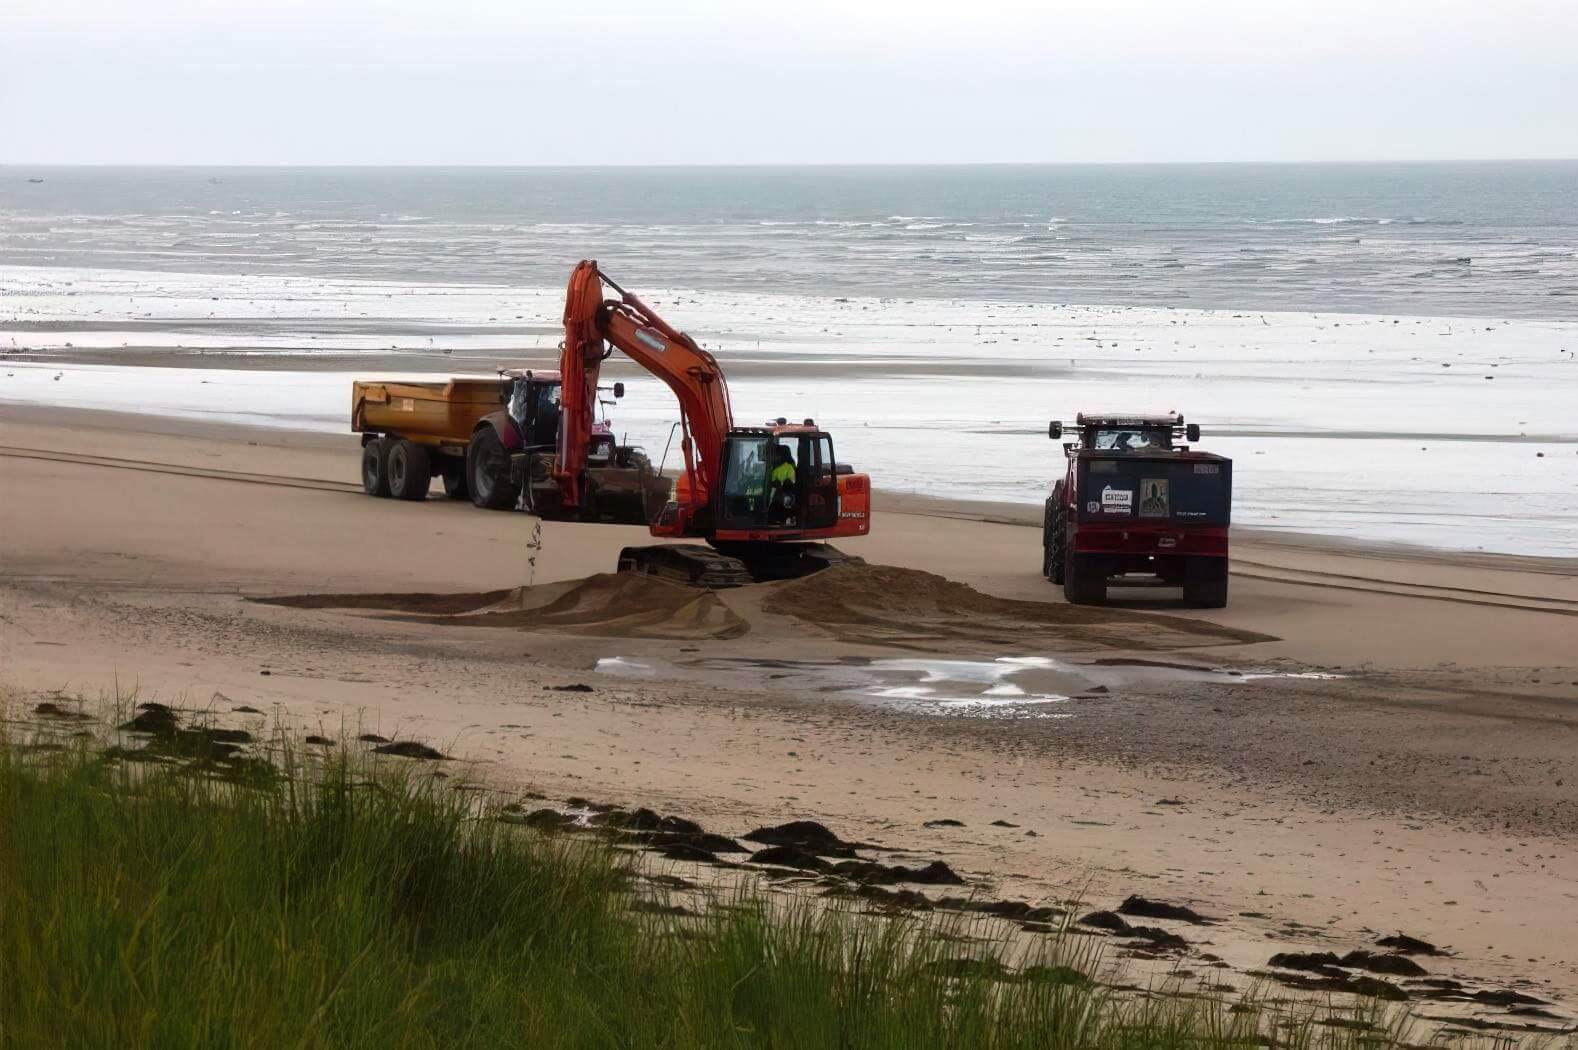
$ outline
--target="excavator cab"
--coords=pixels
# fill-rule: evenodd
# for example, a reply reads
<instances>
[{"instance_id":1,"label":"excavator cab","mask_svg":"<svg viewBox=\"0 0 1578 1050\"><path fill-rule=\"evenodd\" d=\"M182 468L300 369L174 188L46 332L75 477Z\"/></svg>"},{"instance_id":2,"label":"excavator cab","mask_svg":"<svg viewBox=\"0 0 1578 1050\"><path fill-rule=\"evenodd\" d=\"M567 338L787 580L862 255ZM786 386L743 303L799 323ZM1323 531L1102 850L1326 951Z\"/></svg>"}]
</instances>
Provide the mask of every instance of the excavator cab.
<instances>
[{"instance_id":1,"label":"excavator cab","mask_svg":"<svg viewBox=\"0 0 1578 1050\"><path fill-rule=\"evenodd\" d=\"M721 481L714 525L719 532L792 532L832 528L837 522L839 509L837 477L838 473L831 436L809 425L800 427L741 428L730 431L725 442Z\"/></svg>"}]
</instances>

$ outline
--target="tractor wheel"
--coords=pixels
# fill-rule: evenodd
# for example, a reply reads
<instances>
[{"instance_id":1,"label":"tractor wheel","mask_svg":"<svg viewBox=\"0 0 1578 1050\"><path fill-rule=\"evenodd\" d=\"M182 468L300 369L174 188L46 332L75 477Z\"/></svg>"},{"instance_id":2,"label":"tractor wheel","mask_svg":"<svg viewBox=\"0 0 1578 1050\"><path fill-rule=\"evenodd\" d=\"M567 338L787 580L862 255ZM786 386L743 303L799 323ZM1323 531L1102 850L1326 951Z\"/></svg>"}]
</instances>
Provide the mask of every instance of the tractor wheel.
<instances>
[{"instance_id":1,"label":"tractor wheel","mask_svg":"<svg viewBox=\"0 0 1578 1050\"><path fill-rule=\"evenodd\" d=\"M1106 603L1108 573L1105 559L1098 555L1080 554L1069 550L1065 556L1064 583L1065 599L1072 604L1099 605Z\"/></svg>"},{"instance_id":2,"label":"tractor wheel","mask_svg":"<svg viewBox=\"0 0 1578 1050\"><path fill-rule=\"evenodd\" d=\"M453 500L462 500L469 499L465 460L450 456L445 456L441 467L443 484L446 497Z\"/></svg>"},{"instance_id":3,"label":"tractor wheel","mask_svg":"<svg viewBox=\"0 0 1578 1050\"><path fill-rule=\"evenodd\" d=\"M368 442L363 446L361 472L364 491L369 495L377 497L388 497L390 492L385 464L385 439L377 438Z\"/></svg>"},{"instance_id":4,"label":"tractor wheel","mask_svg":"<svg viewBox=\"0 0 1578 1050\"><path fill-rule=\"evenodd\" d=\"M472 502L480 509L513 509L519 494L510 479L510 458L497 433L491 426L483 426L476 431L468 448L467 459L467 484Z\"/></svg>"},{"instance_id":5,"label":"tractor wheel","mask_svg":"<svg viewBox=\"0 0 1578 1050\"><path fill-rule=\"evenodd\" d=\"M386 453L385 468L390 495L397 499L409 501L423 501L428 493L431 480L430 456L427 448L404 439L391 443Z\"/></svg>"},{"instance_id":6,"label":"tractor wheel","mask_svg":"<svg viewBox=\"0 0 1578 1050\"><path fill-rule=\"evenodd\" d=\"M1202 608L1222 608L1227 605L1228 591L1228 562L1227 558L1203 557L1188 558L1184 568L1183 587L1185 601L1191 605Z\"/></svg>"},{"instance_id":7,"label":"tractor wheel","mask_svg":"<svg viewBox=\"0 0 1578 1050\"><path fill-rule=\"evenodd\" d=\"M1051 534L1040 541L1046 544L1046 577L1057 584L1063 583L1068 561L1068 513L1060 500L1055 510L1048 510L1051 515Z\"/></svg>"}]
</instances>

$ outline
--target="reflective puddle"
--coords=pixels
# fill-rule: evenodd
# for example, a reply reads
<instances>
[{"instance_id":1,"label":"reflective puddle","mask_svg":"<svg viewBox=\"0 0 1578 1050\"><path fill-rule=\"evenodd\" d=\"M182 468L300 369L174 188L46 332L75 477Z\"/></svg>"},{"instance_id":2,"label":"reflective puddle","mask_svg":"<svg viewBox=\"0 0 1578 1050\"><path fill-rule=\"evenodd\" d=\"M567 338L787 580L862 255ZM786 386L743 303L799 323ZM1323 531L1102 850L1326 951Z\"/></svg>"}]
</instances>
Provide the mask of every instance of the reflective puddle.
<instances>
[{"instance_id":1,"label":"reflective puddle","mask_svg":"<svg viewBox=\"0 0 1578 1050\"><path fill-rule=\"evenodd\" d=\"M1317 672L1291 672L1268 669L1241 670L1155 660L1100 660L1089 663L1071 663L1040 656L1005 657L988 660L909 658L814 661L732 658L703 658L681 664L616 657L599 659L596 672L624 678L684 677L704 669L710 682L745 689L783 689L805 694L833 695L920 714L1019 719L1051 719L1071 717L1077 700L1131 688L1188 682L1208 682L1228 685L1279 680L1333 680L1344 676Z\"/></svg>"}]
</instances>

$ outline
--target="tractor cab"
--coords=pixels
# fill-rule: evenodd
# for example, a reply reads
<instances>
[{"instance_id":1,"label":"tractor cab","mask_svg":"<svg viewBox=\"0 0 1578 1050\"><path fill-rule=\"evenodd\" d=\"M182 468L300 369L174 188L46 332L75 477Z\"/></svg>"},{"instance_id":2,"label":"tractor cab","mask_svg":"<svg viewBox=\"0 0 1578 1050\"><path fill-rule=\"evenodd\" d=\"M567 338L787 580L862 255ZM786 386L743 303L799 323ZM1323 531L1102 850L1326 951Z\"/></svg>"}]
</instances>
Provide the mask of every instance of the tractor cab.
<instances>
[{"instance_id":1,"label":"tractor cab","mask_svg":"<svg viewBox=\"0 0 1578 1050\"><path fill-rule=\"evenodd\" d=\"M562 380L557 371L509 370L500 373L512 380L507 403L508 416L520 433L522 445L525 449L551 448L557 440L561 410Z\"/></svg>"},{"instance_id":2,"label":"tractor cab","mask_svg":"<svg viewBox=\"0 0 1578 1050\"><path fill-rule=\"evenodd\" d=\"M501 375L511 380L507 403L507 414L520 433L522 449L526 451L552 451L558 439L562 414L562 378L558 371L514 369L501 371ZM613 463L619 450L606 419L594 424L588 443L588 464L600 467ZM608 389L616 400L624 396L624 385L621 381L610 388L599 387L600 392ZM605 409L614 403L611 399L599 401Z\"/></svg>"},{"instance_id":3,"label":"tractor cab","mask_svg":"<svg viewBox=\"0 0 1578 1050\"><path fill-rule=\"evenodd\" d=\"M1064 445L1068 452L1084 451L1154 453L1184 448L1180 441L1197 442L1201 434L1197 424L1186 424L1182 416L1175 412L1162 415L1147 415L1077 414L1075 426L1077 439ZM1053 441L1065 435L1061 421L1052 421L1047 434Z\"/></svg>"},{"instance_id":4,"label":"tractor cab","mask_svg":"<svg viewBox=\"0 0 1578 1050\"><path fill-rule=\"evenodd\" d=\"M851 474L851 470L836 463L831 436L817 428L810 418L797 426L780 419L762 428L733 428L727 435L722 458L722 470L715 509L715 528L720 531L789 532L829 529L839 520L839 474Z\"/></svg>"}]
</instances>

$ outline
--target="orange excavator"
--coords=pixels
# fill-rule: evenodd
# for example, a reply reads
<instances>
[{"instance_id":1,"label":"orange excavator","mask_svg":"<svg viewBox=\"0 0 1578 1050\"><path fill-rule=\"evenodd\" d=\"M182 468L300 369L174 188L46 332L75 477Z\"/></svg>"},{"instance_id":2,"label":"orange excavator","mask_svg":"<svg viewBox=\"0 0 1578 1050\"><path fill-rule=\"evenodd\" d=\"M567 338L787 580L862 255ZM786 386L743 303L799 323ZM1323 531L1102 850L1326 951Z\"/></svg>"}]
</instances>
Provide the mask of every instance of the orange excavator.
<instances>
[{"instance_id":1,"label":"orange excavator","mask_svg":"<svg viewBox=\"0 0 1578 1050\"><path fill-rule=\"evenodd\" d=\"M616 350L662 380L678 398L684 471L671 498L648 523L654 537L701 540L703 544L670 544L625 548L618 569L642 572L712 588L802 575L847 558L823 540L868 534L870 522L870 479L835 460L832 438L808 418L797 424L781 418L760 427L735 426L725 374L714 357L599 270L595 261L581 261L570 278L565 306L560 428L552 474L560 508L586 507L589 498L588 451L592 444L601 365Z\"/></svg>"}]
</instances>

